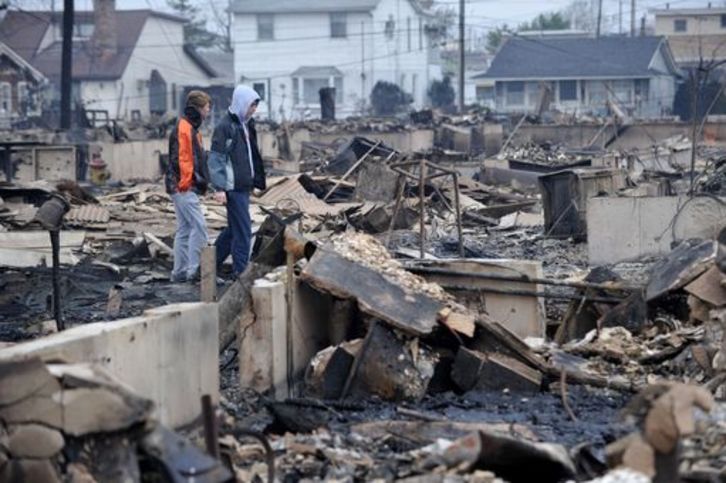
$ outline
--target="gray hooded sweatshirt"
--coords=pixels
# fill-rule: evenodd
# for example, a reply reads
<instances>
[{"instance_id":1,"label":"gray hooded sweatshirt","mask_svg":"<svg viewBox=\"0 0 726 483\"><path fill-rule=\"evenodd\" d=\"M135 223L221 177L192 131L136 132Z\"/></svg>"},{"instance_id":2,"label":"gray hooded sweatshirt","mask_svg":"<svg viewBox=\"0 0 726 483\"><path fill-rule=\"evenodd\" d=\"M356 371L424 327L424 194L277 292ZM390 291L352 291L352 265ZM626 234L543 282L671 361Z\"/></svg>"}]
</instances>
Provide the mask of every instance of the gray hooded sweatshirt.
<instances>
[{"instance_id":1,"label":"gray hooded sweatshirt","mask_svg":"<svg viewBox=\"0 0 726 483\"><path fill-rule=\"evenodd\" d=\"M252 189L256 179L263 187L264 183L264 170L261 164L256 167L254 155L256 152L251 141L251 128L248 124L250 119L245 116L251 105L261 97L249 86L239 85L234 90L231 103L228 109L230 115L222 119L215 128L208 163L211 184L215 189L229 191L236 189ZM235 142L244 133L244 148L241 142Z\"/></svg>"},{"instance_id":2,"label":"gray hooded sweatshirt","mask_svg":"<svg viewBox=\"0 0 726 483\"><path fill-rule=\"evenodd\" d=\"M241 121L245 136L252 177L254 177L254 167L248 128L247 123L249 120L246 115L248 110L252 104L260 98L256 91L245 85L239 85L234 89L231 104L228 108L229 112L237 116Z\"/></svg>"}]
</instances>

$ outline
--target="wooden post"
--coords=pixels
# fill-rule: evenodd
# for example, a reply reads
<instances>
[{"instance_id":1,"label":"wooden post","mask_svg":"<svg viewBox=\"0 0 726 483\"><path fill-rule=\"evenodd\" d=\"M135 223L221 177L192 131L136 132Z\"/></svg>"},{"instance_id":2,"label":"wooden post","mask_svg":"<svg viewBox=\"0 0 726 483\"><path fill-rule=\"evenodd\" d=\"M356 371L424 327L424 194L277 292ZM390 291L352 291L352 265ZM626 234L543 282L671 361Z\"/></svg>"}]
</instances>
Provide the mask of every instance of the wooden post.
<instances>
[{"instance_id":1,"label":"wooden post","mask_svg":"<svg viewBox=\"0 0 726 483\"><path fill-rule=\"evenodd\" d=\"M423 158L420 163L419 184L420 218L420 258L424 260L425 250L425 205L424 207L425 198L426 165L426 162Z\"/></svg>"},{"instance_id":2,"label":"wooden post","mask_svg":"<svg viewBox=\"0 0 726 483\"><path fill-rule=\"evenodd\" d=\"M460 192L458 180L458 173L453 173L453 178L455 197L455 206L457 229L458 238L459 246L459 256L464 259L464 247L462 231L462 225L460 203Z\"/></svg>"},{"instance_id":3,"label":"wooden post","mask_svg":"<svg viewBox=\"0 0 726 483\"><path fill-rule=\"evenodd\" d=\"M200 263L201 276L200 287L201 302L217 302L216 263L216 247L212 245L203 248Z\"/></svg>"}]
</instances>

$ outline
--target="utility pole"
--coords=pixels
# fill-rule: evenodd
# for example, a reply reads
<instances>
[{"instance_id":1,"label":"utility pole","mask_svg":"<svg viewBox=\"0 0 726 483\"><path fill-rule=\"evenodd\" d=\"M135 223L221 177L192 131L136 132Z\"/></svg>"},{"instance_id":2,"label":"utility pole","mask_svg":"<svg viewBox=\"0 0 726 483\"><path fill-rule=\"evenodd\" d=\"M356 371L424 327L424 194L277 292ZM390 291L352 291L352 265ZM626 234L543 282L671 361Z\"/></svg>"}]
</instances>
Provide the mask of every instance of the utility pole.
<instances>
[{"instance_id":1,"label":"utility pole","mask_svg":"<svg viewBox=\"0 0 726 483\"><path fill-rule=\"evenodd\" d=\"M602 0L598 0L598 12L597 21L596 34L596 38L600 37L601 30L602 14Z\"/></svg>"},{"instance_id":2,"label":"utility pole","mask_svg":"<svg viewBox=\"0 0 726 483\"><path fill-rule=\"evenodd\" d=\"M622 1L624 0L619 0L619 34L622 35L623 31L623 26L622 19L623 21L622 13L623 15L622 6Z\"/></svg>"},{"instance_id":3,"label":"utility pole","mask_svg":"<svg viewBox=\"0 0 726 483\"><path fill-rule=\"evenodd\" d=\"M695 165L697 145L697 138L698 114L698 103L700 95L701 83L701 73L703 65L703 59L701 56L698 67L691 71L690 79L691 81L691 91L692 97L691 102L692 126L691 135L692 139L690 167L690 183L689 196L693 196L694 191L695 173Z\"/></svg>"},{"instance_id":4,"label":"utility pole","mask_svg":"<svg viewBox=\"0 0 726 483\"><path fill-rule=\"evenodd\" d=\"M630 35L631 37L635 37L636 33L636 0L631 0L631 22Z\"/></svg>"},{"instance_id":5,"label":"utility pole","mask_svg":"<svg viewBox=\"0 0 726 483\"><path fill-rule=\"evenodd\" d=\"M61 85L60 124L60 128L66 130L71 128L71 106L72 84L72 43L74 19L74 0L64 0L62 46Z\"/></svg>"},{"instance_id":6,"label":"utility pole","mask_svg":"<svg viewBox=\"0 0 726 483\"><path fill-rule=\"evenodd\" d=\"M464 87L465 65L465 0L460 0L459 5L459 51L460 56L459 61L459 94L459 112L464 113Z\"/></svg>"}]
</instances>

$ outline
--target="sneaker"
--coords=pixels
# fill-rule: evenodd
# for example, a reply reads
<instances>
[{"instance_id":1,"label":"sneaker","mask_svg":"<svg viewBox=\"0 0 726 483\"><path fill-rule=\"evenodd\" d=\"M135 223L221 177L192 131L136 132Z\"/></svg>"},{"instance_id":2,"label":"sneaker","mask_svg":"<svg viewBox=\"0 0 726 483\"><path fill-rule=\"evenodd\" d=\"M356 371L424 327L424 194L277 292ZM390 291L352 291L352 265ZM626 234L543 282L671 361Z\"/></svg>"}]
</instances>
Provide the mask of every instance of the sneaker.
<instances>
[{"instance_id":1,"label":"sneaker","mask_svg":"<svg viewBox=\"0 0 726 483\"><path fill-rule=\"evenodd\" d=\"M194 273L190 275L188 274L186 278L187 283L188 282L195 283L200 281L201 275L200 276L200 271L199 269L194 272Z\"/></svg>"},{"instance_id":2,"label":"sneaker","mask_svg":"<svg viewBox=\"0 0 726 483\"><path fill-rule=\"evenodd\" d=\"M181 274L174 274L172 273L170 277L170 282L173 283L181 283L186 282L186 276L185 276Z\"/></svg>"}]
</instances>

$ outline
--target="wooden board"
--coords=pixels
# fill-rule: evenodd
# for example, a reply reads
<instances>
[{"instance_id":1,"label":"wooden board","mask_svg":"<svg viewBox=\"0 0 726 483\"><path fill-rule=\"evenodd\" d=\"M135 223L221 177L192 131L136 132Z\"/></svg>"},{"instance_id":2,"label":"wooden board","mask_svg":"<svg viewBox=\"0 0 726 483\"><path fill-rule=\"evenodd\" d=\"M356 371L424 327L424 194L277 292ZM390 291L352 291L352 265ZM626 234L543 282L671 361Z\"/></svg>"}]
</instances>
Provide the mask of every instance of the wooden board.
<instances>
[{"instance_id":1,"label":"wooden board","mask_svg":"<svg viewBox=\"0 0 726 483\"><path fill-rule=\"evenodd\" d=\"M319 249L312 258L301 274L301 279L320 290L341 298L355 298L361 310L368 314L379 318L396 328L413 335L420 336L430 334L437 324L437 314L444 306L432 298L424 295L405 292L401 287L389 281L380 273L349 260L334 252Z\"/></svg>"},{"instance_id":2,"label":"wooden board","mask_svg":"<svg viewBox=\"0 0 726 483\"><path fill-rule=\"evenodd\" d=\"M684 288L685 291L706 302L717 307L726 305L726 290L721 284L721 280L725 277L715 265Z\"/></svg>"}]
</instances>

